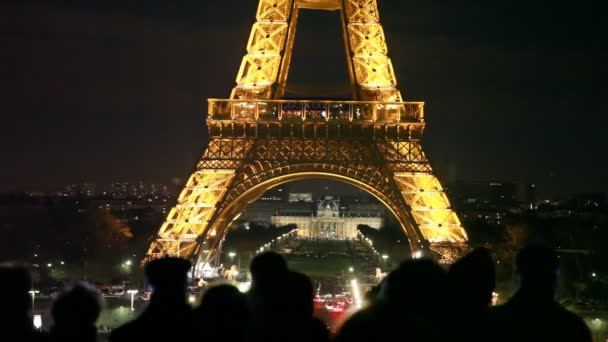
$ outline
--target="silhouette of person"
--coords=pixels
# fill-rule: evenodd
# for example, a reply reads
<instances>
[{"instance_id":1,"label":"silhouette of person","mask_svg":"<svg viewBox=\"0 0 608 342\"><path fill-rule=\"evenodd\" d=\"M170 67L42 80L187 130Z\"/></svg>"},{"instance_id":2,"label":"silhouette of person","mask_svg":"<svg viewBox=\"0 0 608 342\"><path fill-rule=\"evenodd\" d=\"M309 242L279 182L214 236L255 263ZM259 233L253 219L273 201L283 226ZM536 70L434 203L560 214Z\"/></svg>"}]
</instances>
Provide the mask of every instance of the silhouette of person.
<instances>
[{"instance_id":1,"label":"silhouette of person","mask_svg":"<svg viewBox=\"0 0 608 342\"><path fill-rule=\"evenodd\" d=\"M496 272L490 251L485 248L476 248L455 262L450 268L448 272L449 291L451 295L449 297L452 311L453 337L458 340L477 341L486 341L488 334L489 314L490 306L495 285Z\"/></svg>"},{"instance_id":2,"label":"silhouette of person","mask_svg":"<svg viewBox=\"0 0 608 342\"><path fill-rule=\"evenodd\" d=\"M421 259L413 259L402 262L397 269L387 275L375 300L369 307L365 308L354 315L342 326L334 340L338 342L369 341L446 341L448 336L448 331L436 328L438 324L443 324L446 298L446 273L442 268L431 260Z\"/></svg>"},{"instance_id":3,"label":"silhouette of person","mask_svg":"<svg viewBox=\"0 0 608 342\"><path fill-rule=\"evenodd\" d=\"M283 300L276 297L276 295L281 289L285 276L288 271L287 264L283 257L279 254L274 252L265 252L256 256L252 261L250 265L250 270L252 278L252 284L248 295L253 317L263 319L267 312L270 313L283 304Z\"/></svg>"},{"instance_id":4,"label":"silhouette of person","mask_svg":"<svg viewBox=\"0 0 608 342\"><path fill-rule=\"evenodd\" d=\"M314 293L311 279L302 273L288 271L274 278L277 283L265 283L261 286L269 285L274 289L272 293L264 289L262 293L273 297L273 299L263 298L264 306L261 316L256 316L253 310L253 320L250 332L250 339L254 341L318 341L322 342L329 341L329 332L324 323L313 317L314 306L313 301Z\"/></svg>"},{"instance_id":5,"label":"silhouette of person","mask_svg":"<svg viewBox=\"0 0 608 342\"><path fill-rule=\"evenodd\" d=\"M186 302L187 282L187 273L190 268L190 263L184 259L172 257L167 257L150 261L145 267L145 274L152 293L147 309L136 319L112 331L110 338L111 342L136 341L152 341L187 340L191 333L192 309Z\"/></svg>"},{"instance_id":6,"label":"silhouette of person","mask_svg":"<svg viewBox=\"0 0 608 342\"><path fill-rule=\"evenodd\" d=\"M302 273L291 271L286 275L286 297L290 301L283 312L285 332L283 340L304 341L329 341L329 332L326 325L321 321L313 316L314 310L314 289L310 278ZM294 336L293 331L297 331L298 335Z\"/></svg>"},{"instance_id":7,"label":"silhouette of person","mask_svg":"<svg viewBox=\"0 0 608 342\"><path fill-rule=\"evenodd\" d=\"M31 280L29 272L24 266L7 263L2 263L0 267L0 341L40 341L43 337L33 326L31 314L30 310L32 298L29 292L31 288Z\"/></svg>"},{"instance_id":8,"label":"silhouette of person","mask_svg":"<svg viewBox=\"0 0 608 342\"><path fill-rule=\"evenodd\" d=\"M559 262L554 252L548 248L537 245L531 245L521 249L515 259L515 271L519 281L519 288L512 298L505 304L493 310L492 315L496 341L571 341L582 342L591 341L591 335L585 324L579 317L563 308L554 298L559 272Z\"/></svg>"},{"instance_id":9,"label":"silhouette of person","mask_svg":"<svg viewBox=\"0 0 608 342\"><path fill-rule=\"evenodd\" d=\"M77 283L60 294L55 301L51 311L54 323L50 333L50 337L51 341L93 342L97 340L97 331L95 323L99 317L102 307L102 299L98 291L93 287L85 283Z\"/></svg>"},{"instance_id":10,"label":"silhouette of person","mask_svg":"<svg viewBox=\"0 0 608 342\"><path fill-rule=\"evenodd\" d=\"M249 318L249 310L246 296L239 291L238 289L231 285L222 284L209 288L202 297L201 303L194 311L194 315L193 322L196 327L196 331L200 331L202 340L217 341L244 341Z\"/></svg>"},{"instance_id":11,"label":"silhouette of person","mask_svg":"<svg viewBox=\"0 0 608 342\"><path fill-rule=\"evenodd\" d=\"M250 270L252 278L252 288L255 288L256 286L266 282L274 282L274 278L283 276L288 270L287 264L284 258L280 254L273 252L265 252L256 256L252 261L250 266Z\"/></svg>"}]
</instances>

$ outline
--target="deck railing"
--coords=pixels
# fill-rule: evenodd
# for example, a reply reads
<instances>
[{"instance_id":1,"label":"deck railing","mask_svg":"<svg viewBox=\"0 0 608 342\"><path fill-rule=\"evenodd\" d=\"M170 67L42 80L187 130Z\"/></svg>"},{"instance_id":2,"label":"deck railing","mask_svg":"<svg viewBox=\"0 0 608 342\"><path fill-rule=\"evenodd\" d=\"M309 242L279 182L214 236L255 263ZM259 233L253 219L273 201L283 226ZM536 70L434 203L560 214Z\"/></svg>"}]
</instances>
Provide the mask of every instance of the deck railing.
<instances>
[{"instance_id":1,"label":"deck railing","mask_svg":"<svg viewBox=\"0 0 608 342\"><path fill-rule=\"evenodd\" d=\"M345 122L357 122L400 123L423 122L424 116L424 102L386 102L364 101L336 101L314 100L252 100L230 99L208 99L208 116L209 120L220 120L246 122Z\"/></svg>"}]
</instances>

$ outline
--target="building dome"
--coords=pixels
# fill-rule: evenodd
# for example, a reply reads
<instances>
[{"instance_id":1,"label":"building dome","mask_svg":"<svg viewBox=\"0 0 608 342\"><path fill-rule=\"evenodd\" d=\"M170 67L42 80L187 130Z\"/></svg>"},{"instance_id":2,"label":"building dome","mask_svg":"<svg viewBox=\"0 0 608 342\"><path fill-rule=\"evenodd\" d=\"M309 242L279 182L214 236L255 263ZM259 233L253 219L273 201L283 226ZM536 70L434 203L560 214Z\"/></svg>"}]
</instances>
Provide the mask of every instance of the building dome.
<instances>
[{"instance_id":1,"label":"building dome","mask_svg":"<svg viewBox=\"0 0 608 342\"><path fill-rule=\"evenodd\" d=\"M339 210L339 207L336 201L330 198L325 198L324 200L320 201L318 206L318 210L332 210L334 211Z\"/></svg>"}]
</instances>

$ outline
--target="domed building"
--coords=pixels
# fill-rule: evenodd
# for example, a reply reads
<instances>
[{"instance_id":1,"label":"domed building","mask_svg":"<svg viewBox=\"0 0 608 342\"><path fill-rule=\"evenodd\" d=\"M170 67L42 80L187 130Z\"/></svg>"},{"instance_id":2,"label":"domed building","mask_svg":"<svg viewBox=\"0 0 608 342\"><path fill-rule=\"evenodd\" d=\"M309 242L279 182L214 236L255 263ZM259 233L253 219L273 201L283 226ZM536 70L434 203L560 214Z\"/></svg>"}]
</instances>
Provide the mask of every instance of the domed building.
<instances>
[{"instance_id":1,"label":"domed building","mask_svg":"<svg viewBox=\"0 0 608 342\"><path fill-rule=\"evenodd\" d=\"M339 200L330 196L326 196L318 202L316 212L308 216L300 216L278 213L271 217L271 223L276 226L283 226L291 224L295 224L298 229L298 236L308 238L333 239L353 239L357 237L357 225L366 225L378 229L383 225L383 218L377 216L373 217L349 216L342 213L340 209Z\"/></svg>"}]
</instances>

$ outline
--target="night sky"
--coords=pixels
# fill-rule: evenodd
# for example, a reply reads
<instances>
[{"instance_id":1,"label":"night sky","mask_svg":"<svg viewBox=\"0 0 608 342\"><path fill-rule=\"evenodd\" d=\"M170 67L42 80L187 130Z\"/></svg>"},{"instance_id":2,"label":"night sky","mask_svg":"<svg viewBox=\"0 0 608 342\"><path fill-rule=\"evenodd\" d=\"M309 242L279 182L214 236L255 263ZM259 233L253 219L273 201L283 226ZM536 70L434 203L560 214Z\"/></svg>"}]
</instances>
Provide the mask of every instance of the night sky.
<instances>
[{"instance_id":1,"label":"night sky","mask_svg":"<svg viewBox=\"0 0 608 342\"><path fill-rule=\"evenodd\" d=\"M0 191L59 189L67 184L87 181L102 184L119 180L167 183L180 183L192 170L206 143L204 120L207 98L227 98L234 82L254 18L258 0L118 0L56 1L4 0L0 5L0 158ZM380 12L400 88L406 99L426 101L427 129L423 145L442 180L510 180L536 183L546 194L608 190L606 119L608 112L608 25L598 1L489 1L379 0ZM338 13L309 11L302 15L298 28L289 84L296 85L347 86L347 80Z\"/></svg>"}]
</instances>

